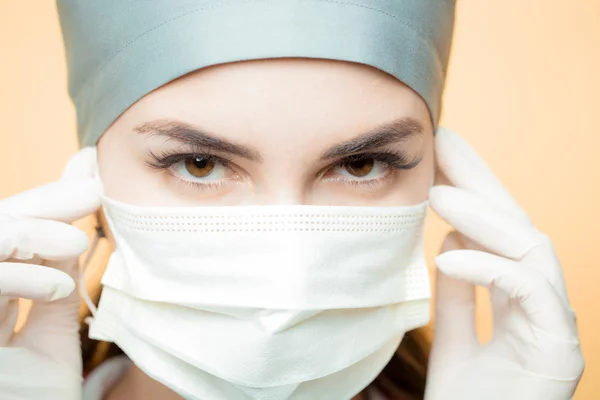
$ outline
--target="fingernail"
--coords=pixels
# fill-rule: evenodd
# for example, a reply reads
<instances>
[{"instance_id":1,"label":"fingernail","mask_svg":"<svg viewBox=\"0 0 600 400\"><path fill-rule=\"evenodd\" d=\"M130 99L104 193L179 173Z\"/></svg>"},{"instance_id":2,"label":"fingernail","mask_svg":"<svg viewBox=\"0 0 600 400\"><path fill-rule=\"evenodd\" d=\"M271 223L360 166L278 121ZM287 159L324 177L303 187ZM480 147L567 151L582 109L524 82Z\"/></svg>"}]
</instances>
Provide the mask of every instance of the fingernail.
<instances>
[{"instance_id":1,"label":"fingernail","mask_svg":"<svg viewBox=\"0 0 600 400\"><path fill-rule=\"evenodd\" d=\"M430 188L429 193L429 200L434 210L445 209L447 204L447 194L450 186L442 185L437 185Z\"/></svg>"},{"instance_id":2,"label":"fingernail","mask_svg":"<svg viewBox=\"0 0 600 400\"><path fill-rule=\"evenodd\" d=\"M452 250L444 252L437 255L434 260L439 269L444 270L452 270L452 265L456 263L452 261L457 260L455 259L461 255L458 253L464 250Z\"/></svg>"},{"instance_id":3,"label":"fingernail","mask_svg":"<svg viewBox=\"0 0 600 400\"><path fill-rule=\"evenodd\" d=\"M451 276L451 270L446 269L446 265L439 263L438 264L436 260L437 270L437 272L441 273L448 276Z\"/></svg>"},{"instance_id":4,"label":"fingernail","mask_svg":"<svg viewBox=\"0 0 600 400\"><path fill-rule=\"evenodd\" d=\"M433 195L437 197L442 197L445 188L444 186L446 185L436 185L431 187L429 192L430 196Z\"/></svg>"},{"instance_id":5,"label":"fingernail","mask_svg":"<svg viewBox=\"0 0 600 400\"><path fill-rule=\"evenodd\" d=\"M445 265L446 257L444 257L444 255L446 253L442 253L440 254L434 258L434 261L438 269L442 270L446 268L446 263Z\"/></svg>"}]
</instances>

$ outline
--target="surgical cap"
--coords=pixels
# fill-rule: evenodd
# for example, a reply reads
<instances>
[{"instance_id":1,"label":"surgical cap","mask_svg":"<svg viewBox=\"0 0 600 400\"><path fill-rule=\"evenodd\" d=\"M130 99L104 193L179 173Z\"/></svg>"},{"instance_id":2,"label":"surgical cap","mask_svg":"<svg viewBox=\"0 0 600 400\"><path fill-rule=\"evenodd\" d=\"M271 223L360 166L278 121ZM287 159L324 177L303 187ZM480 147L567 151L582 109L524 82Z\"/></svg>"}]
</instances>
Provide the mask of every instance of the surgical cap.
<instances>
[{"instance_id":1,"label":"surgical cap","mask_svg":"<svg viewBox=\"0 0 600 400\"><path fill-rule=\"evenodd\" d=\"M67 59L69 93L76 109L80 146L94 145L107 128L131 105L148 93L176 78L203 67L235 61L287 57L304 57L347 61L370 65L399 79L421 96L427 104L434 126L438 122L454 23L455 0L101 0L57 0Z\"/></svg>"}]
</instances>

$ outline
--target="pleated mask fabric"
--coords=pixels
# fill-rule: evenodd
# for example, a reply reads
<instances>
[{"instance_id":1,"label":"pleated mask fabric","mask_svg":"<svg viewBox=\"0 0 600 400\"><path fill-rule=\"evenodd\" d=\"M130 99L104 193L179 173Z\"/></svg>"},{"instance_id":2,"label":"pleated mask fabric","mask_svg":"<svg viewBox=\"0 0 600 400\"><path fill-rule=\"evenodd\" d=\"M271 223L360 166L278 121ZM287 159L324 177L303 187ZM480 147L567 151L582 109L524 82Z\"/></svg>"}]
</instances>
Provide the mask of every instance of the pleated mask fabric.
<instances>
[{"instance_id":1,"label":"pleated mask fabric","mask_svg":"<svg viewBox=\"0 0 600 400\"><path fill-rule=\"evenodd\" d=\"M104 287L98 309L94 311L89 334L91 338L117 343L141 370L187 399L209 400L348 400L371 383L389 361L407 331L425 325L429 320L429 301L431 294L428 271L423 252L423 234L428 202L410 206L379 207L289 205L222 207L142 207L125 203L103 196L102 203L116 246L102 279Z\"/></svg>"},{"instance_id":2,"label":"pleated mask fabric","mask_svg":"<svg viewBox=\"0 0 600 400\"><path fill-rule=\"evenodd\" d=\"M174 79L200 68L218 64L245 60L288 57L305 57L349 61L373 66L399 79L418 93L428 105L433 124L437 126L453 30L455 0L120 0L88 1L76 0L57 0L68 65L69 92L76 109L80 146L94 145L107 128L130 106L146 94Z\"/></svg>"}]
</instances>

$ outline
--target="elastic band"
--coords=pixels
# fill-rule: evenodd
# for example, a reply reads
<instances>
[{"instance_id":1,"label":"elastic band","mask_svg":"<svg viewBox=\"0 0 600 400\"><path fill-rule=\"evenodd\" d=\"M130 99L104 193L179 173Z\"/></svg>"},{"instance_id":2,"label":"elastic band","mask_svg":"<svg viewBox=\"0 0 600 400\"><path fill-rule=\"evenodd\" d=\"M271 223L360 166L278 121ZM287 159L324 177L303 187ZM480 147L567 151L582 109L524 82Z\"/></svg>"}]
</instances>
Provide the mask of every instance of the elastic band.
<instances>
[{"instance_id":1,"label":"elastic band","mask_svg":"<svg viewBox=\"0 0 600 400\"><path fill-rule=\"evenodd\" d=\"M97 308L91 299L87 290L85 282L85 272L97 247L98 242L101 237L106 237L103 228L98 224L95 229L94 238L84 261L81 267L80 275L79 277L80 295L88 307L93 317L87 317L83 320L88 326L96 315Z\"/></svg>"}]
</instances>

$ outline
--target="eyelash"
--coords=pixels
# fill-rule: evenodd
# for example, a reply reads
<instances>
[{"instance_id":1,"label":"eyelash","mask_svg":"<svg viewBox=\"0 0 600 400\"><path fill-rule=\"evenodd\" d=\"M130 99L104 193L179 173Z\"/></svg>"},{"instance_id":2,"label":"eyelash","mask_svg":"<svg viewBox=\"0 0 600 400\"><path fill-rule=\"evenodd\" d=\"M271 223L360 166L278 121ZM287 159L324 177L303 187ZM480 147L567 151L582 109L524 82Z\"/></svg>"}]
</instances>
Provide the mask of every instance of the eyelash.
<instances>
[{"instance_id":1,"label":"eyelash","mask_svg":"<svg viewBox=\"0 0 600 400\"><path fill-rule=\"evenodd\" d=\"M371 153L364 153L348 156L328 167L325 171L328 171L336 167L342 167L350 163L371 159L393 168L393 170L380 177L373 179L353 179L344 177L328 178L329 182L353 186L365 189L373 189L382 185L394 177L397 170L408 170L413 168L421 162L421 157L417 157L412 160L403 153L398 154L389 152L373 152Z\"/></svg>"},{"instance_id":2,"label":"eyelash","mask_svg":"<svg viewBox=\"0 0 600 400\"><path fill-rule=\"evenodd\" d=\"M334 166L342 166L349 163L371 159L387 164L397 169L402 169L406 170L414 168L420 161L422 157L418 157L411 161L405 154L399 154L388 152L373 152L371 153L364 153L348 156L335 163Z\"/></svg>"},{"instance_id":3,"label":"eyelash","mask_svg":"<svg viewBox=\"0 0 600 400\"><path fill-rule=\"evenodd\" d=\"M154 162L146 162L147 165L152 168L161 170L169 168L173 165L181 161L184 161L189 158L198 157L211 162L219 163L229 168L233 162L233 160L211 154L207 154L200 152L183 153L171 152L163 152L159 157L150 150L149 154L153 158Z\"/></svg>"},{"instance_id":4,"label":"eyelash","mask_svg":"<svg viewBox=\"0 0 600 400\"><path fill-rule=\"evenodd\" d=\"M348 156L327 167L324 173L336 167L340 167L354 162L371 159L388 165L397 170L408 170L417 166L423 157L417 157L412 160L404 154L400 154L388 152L374 152ZM218 163L227 168L231 168L233 161L227 158L204 152L199 149L197 152L178 153L177 151L168 152L164 150L159 156L151 151L148 152L154 161L147 161L146 165L151 168L157 170L168 170L174 165L189 158L198 157L211 162ZM349 184L359 187L373 187L382 182L390 178L393 173L389 173L381 178L366 180L342 178L330 178L329 181L340 183ZM182 184L194 188L208 189L217 190L223 183L220 181L210 182L192 182L171 174L174 177Z\"/></svg>"},{"instance_id":5,"label":"eyelash","mask_svg":"<svg viewBox=\"0 0 600 400\"><path fill-rule=\"evenodd\" d=\"M231 168L233 161L227 158L205 153L200 149L192 149L192 152L180 153L176 151L163 151L159 156L149 150L149 155L152 157L153 161L146 161L146 165L152 169L157 170L168 170L174 165L189 158L198 157L208 161L221 164L227 168ZM172 173L169 174L177 180L178 183L191 188L200 189L218 190L222 186L223 182L220 181L194 182L187 180L181 178Z\"/></svg>"}]
</instances>

